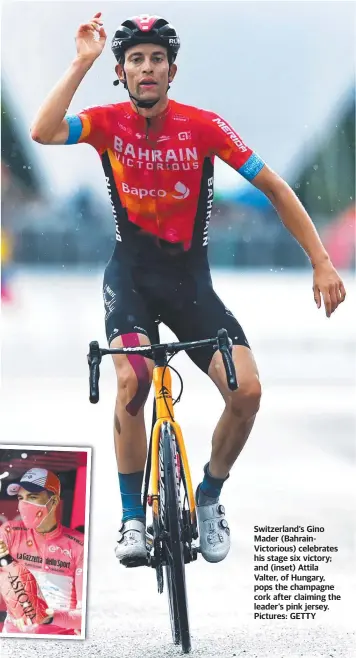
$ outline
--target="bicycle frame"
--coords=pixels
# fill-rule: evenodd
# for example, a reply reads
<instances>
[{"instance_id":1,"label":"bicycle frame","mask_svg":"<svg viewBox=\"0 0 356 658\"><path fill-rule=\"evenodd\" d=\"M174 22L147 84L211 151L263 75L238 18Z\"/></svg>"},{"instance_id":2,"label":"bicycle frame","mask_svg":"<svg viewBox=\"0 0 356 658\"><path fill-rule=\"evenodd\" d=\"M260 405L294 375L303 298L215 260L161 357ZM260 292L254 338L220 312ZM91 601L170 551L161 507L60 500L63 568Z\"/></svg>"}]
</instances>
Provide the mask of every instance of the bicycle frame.
<instances>
[{"instance_id":1,"label":"bicycle frame","mask_svg":"<svg viewBox=\"0 0 356 658\"><path fill-rule=\"evenodd\" d=\"M171 373L168 366L155 365L153 372L153 380L156 408L156 421L152 430L151 478L152 510L154 516L158 517L159 513L158 496L159 472L159 446L160 430L161 426L164 421L169 421L175 434L185 476L186 487L191 519L194 528L196 524L196 511L194 494L187 454L182 432L180 426L174 418L174 412L172 398L172 382Z\"/></svg>"},{"instance_id":2,"label":"bicycle frame","mask_svg":"<svg viewBox=\"0 0 356 658\"><path fill-rule=\"evenodd\" d=\"M155 365L153 373L153 377L155 400L155 413L150 443L150 448L146 468L144 502L146 507L149 479L151 477L153 515L157 518L158 514L159 448L159 436L162 423L169 421L172 426L176 439L185 477L186 492L189 504L192 525L196 528L196 515L195 500L186 450L181 429L174 417L172 397L172 385L171 376L167 359L168 354L175 354L183 350L194 349L208 345L212 345L218 348L222 356L229 388L233 390L238 388L235 369L231 353L231 343L226 329L221 328L217 333L217 337L196 341L171 343L152 345L142 345L135 347L107 348L100 348L98 341L91 341L89 348L89 352L87 356L89 367L90 402L96 404L99 400L99 389L100 363L103 356L109 354L125 354L134 353L154 359Z\"/></svg>"}]
</instances>

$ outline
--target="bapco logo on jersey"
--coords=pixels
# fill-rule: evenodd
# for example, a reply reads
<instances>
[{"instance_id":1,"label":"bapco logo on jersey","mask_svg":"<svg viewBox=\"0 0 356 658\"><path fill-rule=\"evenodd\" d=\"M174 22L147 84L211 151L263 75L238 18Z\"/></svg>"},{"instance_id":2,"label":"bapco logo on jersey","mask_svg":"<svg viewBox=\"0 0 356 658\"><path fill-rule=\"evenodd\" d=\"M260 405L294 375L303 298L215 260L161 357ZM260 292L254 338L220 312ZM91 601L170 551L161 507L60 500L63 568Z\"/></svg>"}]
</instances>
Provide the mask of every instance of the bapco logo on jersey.
<instances>
[{"instance_id":1,"label":"bapco logo on jersey","mask_svg":"<svg viewBox=\"0 0 356 658\"><path fill-rule=\"evenodd\" d=\"M170 195L168 192L162 189L152 189L131 187L126 183L122 181L122 190L125 194L129 194L133 196L137 196L141 199L146 197L157 198L164 198ZM185 199L190 195L190 190L185 184L181 182L177 182L174 187L174 191L176 194L172 193L170 194L174 199L181 200Z\"/></svg>"},{"instance_id":2,"label":"bapco logo on jersey","mask_svg":"<svg viewBox=\"0 0 356 658\"><path fill-rule=\"evenodd\" d=\"M190 189L180 182L179 182L174 186L175 191L179 194L172 194L173 198L178 199L185 199L189 196L190 190Z\"/></svg>"}]
</instances>

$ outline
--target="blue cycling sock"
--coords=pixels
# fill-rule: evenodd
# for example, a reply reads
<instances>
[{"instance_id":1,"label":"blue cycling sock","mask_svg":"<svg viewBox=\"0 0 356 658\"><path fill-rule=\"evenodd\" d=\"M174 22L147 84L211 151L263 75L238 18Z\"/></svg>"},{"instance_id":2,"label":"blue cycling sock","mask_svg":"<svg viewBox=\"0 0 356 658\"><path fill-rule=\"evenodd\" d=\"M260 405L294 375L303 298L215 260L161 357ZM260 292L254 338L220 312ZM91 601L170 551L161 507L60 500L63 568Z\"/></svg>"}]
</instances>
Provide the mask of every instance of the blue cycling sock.
<instances>
[{"instance_id":1,"label":"blue cycling sock","mask_svg":"<svg viewBox=\"0 0 356 658\"><path fill-rule=\"evenodd\" d=\"M122 523L132 519L136 519L145 520L145 516L141 500L141 493L144 471L134 472L136 473L124 474L118 473L122 503Z\"/></svg>"},{"instance_id":2,"label":"blue cycling sock","mask_svg":"<svg viewBox=\"0 0 356 658\"><path fill-rule=\"evenodd\" d=\"M198 488L198 494L197 499L198 505L207 505L212 504L218 501L220 496L223 485L225 481L229 476L229 475L225 478L216 478L211 475L209 469L209 464L206 464L204 468L204 477L202 482Z\"/></svg>"}]
</instances>

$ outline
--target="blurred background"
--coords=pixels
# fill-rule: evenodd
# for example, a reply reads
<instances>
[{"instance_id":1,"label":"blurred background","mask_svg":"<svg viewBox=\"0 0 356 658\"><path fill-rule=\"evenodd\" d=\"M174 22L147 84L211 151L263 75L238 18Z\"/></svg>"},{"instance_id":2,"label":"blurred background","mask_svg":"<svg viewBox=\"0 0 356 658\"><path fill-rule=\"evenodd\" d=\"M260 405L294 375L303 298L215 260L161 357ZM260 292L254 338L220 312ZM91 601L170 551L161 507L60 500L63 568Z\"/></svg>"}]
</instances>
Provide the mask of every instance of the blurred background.
<instances>
[{"instance_id":1,"label":"blurred background","mask_svg":"<svg viewBox=\"0 0 356 658\"><path fill-rule=\"evenodd\" d=\"M85 532L86 516L86 495L88 456L86 452L78 451L31 449L21 446L14 447L0 447L0 475L7 472L8 476L1 479L0 498L0 525L9 520L21 520L18 505L17 496L8 496L7 491L8 486L14 482L18 482L25 472L32 468L45 468L55 473L59 478L61 485L61 501L58 511L58 521L68 528L75 529L83 533ZM0 633L6 614L6 607L0 594Z\"/></svg>"},{"instance_id":2,"label":"blurred background","mask_svg":"<svg viewBox=\"0 0 356 658\"><path fill-rule=\"evenodd\" d=\"M13 261L16 267L45 265L94 267L106 264L114 245L113 220L100 161L94 149L87 145L47 147L32 142L29 133L31 123L44 98L69 65L75 54L74 36L78 25L100 8L108 35L106 48L82 83L68 111L73 113L89 105L111 103L128 99L122 87L113 87L115 61L110 49L111 37L122 18L147 10L167 16L181 35L182 47L177 60L179 71L170 94L179 101L215 111L228 120L245 141L274 169L288 181L312 217L338 267L348 269L354 267L355 241L355 136L354 5L346 2L221 2L218 12L214 3L190 2L189 7L183 2L131 2L70 2L70 16L64 3L9 2L4 4L2 16L2 142L1 157L2 179L3 262ZM308 264L304 253L286 231L267 198L225 164L216 161L215 208L210 235L210 262L213 267L250 268L305 268ZM61 36L53 43L53 25ZM22 39L14 39L13 25Z\"/></svg>"},{"instance_id":3,"label":"blurred background","mask_svg":"<svg viewBox=\"0 0 356 658\"><path fill-rule=\"evenodd\" d=\"M109 40L121 20L136 13L156 13L167 17L180 33L182 45L177 62L180 69L169 94L179 101L215 111L231 123L244 140L290 184L310 214L347 287L347 299L330 319L314 305L311 269L307 257L281 223L267 199L228 166L216 160L214 217L211 223L209 253L215 289L242 324L253 349L260 372L263 391L261 408L253 431L223 492L234 542L228 559L213 568L202 560L186 569L194 646L203 658L231 656L243 646L245 657L273 655L278 645L286 656L329 656L336 645L338 658L354 656L351 631L355 630L354 604L355 580L355 384L356 380L355 283L355 5L348 2L165 2L131 2L7 2L2 10L2 222L3 226L2 421L6 442L94 446L89 573L88 641L81 646L81 656L113 655L118 648L132 656L172 656L166 598L155 596L154 574L147 570L126 571L118 567L113 550L121 513L111 430L117 381L110 358L102 360L99 405L89 405L86 355L90 339L106 345L101 287L104 267L114 246L114 223L100 160L90 145L41 147L30 140L29 128L40 104L75 56L74 37L79 24L101 10ZM283 625L253 622L253 525L283 525L325 525L324 542L340 548L327 573L343 599L304 630L303 621ZM224 405L212 382L192 364L187 354L179 354L173 363L184 379L185 391L176 411L184 432L195 486L209 455L211 435ZM87 106L127 100L123 87L113 87L115 61L108 44L74 96L69 113ZM201 600L211 601L213 589L215 602L202 615ZM161 340L172 340L171 332L162 325ZM15 644L4 646L4 658L13 655ZM152 409L151 396L145 410L149 428ZM28 642L26 656L38 655ZM180 390L173 372L174 393Z\"/></svg>"}]
</instances>

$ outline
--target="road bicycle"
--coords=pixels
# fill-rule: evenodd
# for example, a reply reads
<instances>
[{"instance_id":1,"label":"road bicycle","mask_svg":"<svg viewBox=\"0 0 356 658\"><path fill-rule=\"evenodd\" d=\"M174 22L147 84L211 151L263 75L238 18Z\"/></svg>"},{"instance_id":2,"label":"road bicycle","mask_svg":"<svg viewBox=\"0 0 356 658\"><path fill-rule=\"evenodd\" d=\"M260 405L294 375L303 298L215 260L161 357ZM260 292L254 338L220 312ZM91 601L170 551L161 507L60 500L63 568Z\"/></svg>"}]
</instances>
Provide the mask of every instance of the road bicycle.
<instances>
[{"instance_id":1,"label":"road bicycle","mask_svg":"<svg viewBox=\"0 0 356 658\"><path fill-rule=\"evenodd\" d=\"M198 528L194 493L186 449L181 428L175 419L173 407L180 400L183 390L183 382L181 376L169 363L173 356L182 350L186 351L212 345L221 352L230 390L236 390L238 386L232 356L232 344L226 329L219 329L217 337L191 342L178 342L107 349L100 348L97 341L90 342L88 358L89 369L90 403L99 402L99 389L100 363L103 356L109 354L137 354L154 360L153 380L154 388L154 402L152 426L144 479L143 502L145 513L148 505L152 510L153 524L147 527L147 559L143 561L133 560L123 563L128 567L146 565L155 568L158 592L163 593L165 581L168 593L172 637L174 644L181 645L183 653L189 653L191 648L187 595L185 576L185 564L195 561L200 547L194 543L198 538ZM175 401L172 397L172 381L170 369L177 373L181 384L181 392Z\"/></svg>"}]
</instances>

